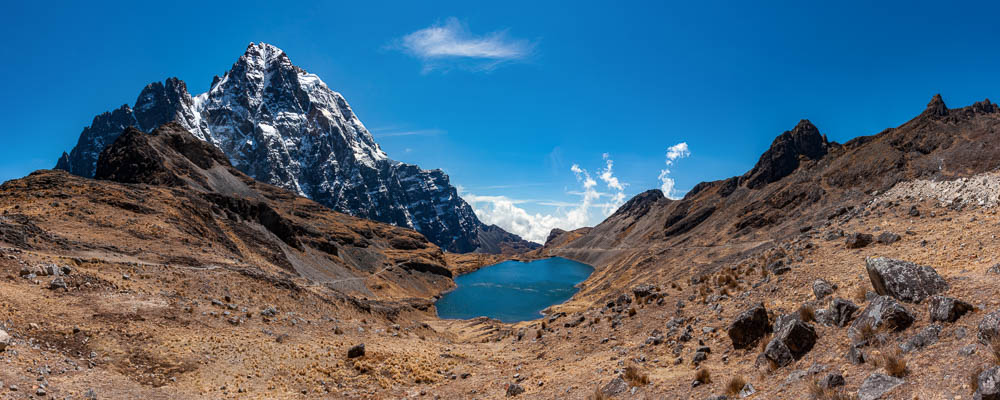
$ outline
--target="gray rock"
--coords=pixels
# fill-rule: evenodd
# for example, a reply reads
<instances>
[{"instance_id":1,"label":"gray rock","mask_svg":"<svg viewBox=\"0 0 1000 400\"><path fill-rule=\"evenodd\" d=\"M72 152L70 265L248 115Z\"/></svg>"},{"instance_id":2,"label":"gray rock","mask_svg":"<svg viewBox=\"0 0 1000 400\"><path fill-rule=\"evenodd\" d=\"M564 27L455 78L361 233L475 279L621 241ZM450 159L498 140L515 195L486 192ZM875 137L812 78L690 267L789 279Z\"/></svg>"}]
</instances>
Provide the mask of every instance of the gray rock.
<instances>
[{"instance_id":1,"label":"gray rock","mask_svg":"<svg viewBox=\"0 0 1000 400\"><path fill-rule=\"evenodd\" d=\"M862 383L858 391L858 400L873 400L882 399L885 394L904 383L904 380L879 373L872 373Z\"/></svg>"},{"instance_id":2,"label":"gray rock","mask_svg":"<svg viewBox=\"0 0 1000 400\"><path fill-rule=\"evenodd\" d=\"M979 374L978 379L978 388L973 397L974 400L1000 400L1000 366L995 366Z\"/></svg>"},{"instance_id":3,"label":"gray rock","mask_svg":"<svg viewBox=\"0 0 1000 400\"><path fill-rule=\"evenodd\" d=\"M843 376L839 373L830 373L820 380L819 383L820 387L825 388L833 388L843 386L845 385L845 380Z\"/></svg>"},{"instance_id":4,"label":"gray rock","mask_svg":"<svg viewBox=\"0 0 1000 400\"><path fill-rule=\"evenodd\" d=\"M955 322L963 315L973 310L973 306L966 302L949 297L939 296L932 296L930 302L929 309L931 321Z\"/></svg>"},{"instance_id":5,"label":"gray rock","mask_svg":"<svg viewBox=\"0 0 1000 400\"><path fill-rule=\"evenodd\" d=\"M978 330L977 337L979 341L985 345L990 346L992 340L1000 335L1000 310L996 310L988 314L983 318L978 326Z\"/></svg>"},{"instance_id":6,"label":"gray rock","mask_svg":"<svg viewBox=\"0 0 1000 400\"><path fill-rule=\"evenodd\" d=\"M859 346L851 345L845 357L851 364L857 365L865 363L865 355Z\"/></svg>"},{"instance_id":7,"label":"gray rock","mask_svg":"<svg viewBox=\"0 0 1000 400\"><path fill-rule=\"evenodd\" d=\"M714 396L710 397L706 400L728 400L728 397L724 395L716 395Z\"/></svg>"},{"instance_id":8,"label":"gray rock","mask_svg":"<svg viewBox=\"0 0 1000 400\"><path fill-rule=\"evenodd\" d=\"M521 394L525 392L524 388L519 385L520 384L514 383L510 383L507 388L506 392L506 396L509 397L513 397Z\"/></svg>"},{"instance_id":9,"label":"gray rock","mask_svg":"<svg viewBox=\"0 0 1000 400\"><path fill-rule=\"evenodd\" d=\"M740 390L739 394L738 394L740 398L745 398L751 396L756 393L756 391L754 387L750 383L746 383L742 389Z\"/></svg>"},{"instance_id":10,"label":"gray rock","mask_svg":"<svg viewBox=\"0 0 1000 400\"><path fill-rule=\"evenodd\" d=\"M997 263L992 266L987 270L987 274L1000 274L1000 263Z\"/></svg>"},{"instance_id":11,"label":"gray rock","mask_svg":"<svg viewBox=\"0 0 1000 400\"><path fill-rule=\"evenodd\" d=\"M904 352L910 352L933 344L937 342L942 328L940 325L931 325L922 330L921 332L900 345L900 349Z\"/></svg>"},{"instance_id":12,"label":"gray rock","mask_svg":"<svg viewBox=\"0 0 1000 400\"><path fill-rule=\"evenodd\" d=\"M916 205L914 205L909 209L908 214L910 217L918 217L920 216L920 212Z\"/></svg>"},{"instance_id":13,"label":"gray rock","mask_svg":"<svg viewBox=\"0 0 1000 400\"><path fill-rule=\"evenodd\" d=\"M906 329L914 322L915 318L913 314L891 297L887 296L879 296L870 303L853 322L848 329L848 336L857 343L863 340L861 333L863 325L868 325L876 329L888 329L898 331Z\"/></svg>"},{"instance_id":14,"label":"gray rock","mask_svg":"<svg viewBox=\"0 0 1000 400\"><path fill-rule=\"evenodd\" d=\"M824 320L827 325L842 327L845 327L853 318L859 307L852 302L841 298L835 298L828 307L824 316Z\"/></svg>"},{"instance_id":15,"label":"gray rock","mask_svg":"<svg viewBox=\"0 0 1000 400\"><path fill-rule=\"evenodd\" d=\"M890 232L884 232L878 235L876 240L880 243L886 245L894 243L901 239L900 235Z\"/></svg>"},{"instance_id":16,"label":"gray rock","mask_svg":"<svg viewBox=\"0 0 1000 400\"><path fill-rule=\"evenodd\" d=\"M857 233L850 233L846 239L845 244L848 249L853 249L862 248L867 246L872 243L874 239L871 234Z\"/></svg>"},{"instance_id":17,"label":"gray rock","mask_svg":"<svg viewBox=\"0 0 1000 400\"><path fill-rule=\"evenodd\" d=\"M786 366L795 360L798 360L812 349L818 337L813 327L806 323L796 319L787 319L779 325L773 338L764 350L764 355L780 367Z\"/></svg>"},{"instance_id":18,"label":"gray rock","mask_svg":"<svg viewBox=\"0 0 1000 400\"><path fill-rule=\"evenodd\" d=\"M355 358L359 357L364 356L366 352L364 343L362 343L352 347L348 350L347 357L350 358Z\"/></svg>"},{"instance_id":19,"label":"gray rock","mask_svg":"<svg viewBox=\"0 0 1000 400\"><path fill-rule=\"evenodd\" d=\"M817 279L813 284L812 288L816 299L822 299L831 294L835 291L837 287L824 279Z\"/></svg>"},{"instance_id":20,"label":"gray rock","mask_svg":"<svg viewBox=\"0 0 1000 400\"><path fill-rule=\"evenodd\" d=\"M948 289L948 284L937 273L932 267L919 265L906 261L881 257L868 257L866 261L866 268L874 289L880 295L888 295L905 302L918 303L930 296Z\"/></svg>"},{"instance_id":21,"label":"gray rock","mask_svg":"<svg viewBox=\"0 0 1000 400\"><path fill-rule=\"evenodd\" d=\"M963 356L971 356L977 352L978 346L977 344L971 344L963 347L959 350L959 354Z\"/></svg>"},{"instance_id":22,"label":"gray rock","mask_svg":"<svg viewBox=\"0 0 1000 400\"><path fill-rule=\"evenodd\" d=\"M5 331L4 330L0 330L0 352L1 352L5 351L7 347L11 344L12 340L11 336Z\"/></svg>"},{"instance_id":23,"label":"gray rock","mask_svg":"<svg viewBox=\"0 0 1000 400\"><path fill-rule=\"evenodd\" d=\"M629 389L629 386L620 375L612 380L601 389L602 393L607 396L614 396L618 394L623 393Z\"/></svg>"},{"instance_id":24,"label":"gray rock","mask_svg":"<svg viewBox=\"0 0 1000 400\"><path fill-rule=\"evenodd\" d=\"M701 351L697 351L694 355L692 361L695 365L696 365L703 361L707 359L707 353Z\"/></svg>"},{"instance_id":25,"label":"gray rock","mask_svg":"<svg viewBox=\"0 0 1000 400\"><path fill-rule=\"evenodd\" d=\"M49 285L49 289L55 290L62 289L66 289L68 286L64 279L61 277L56 277L51 281Z\"/></svg>"},{"instance_id":26,"label":"gray rock","mask_svg":"<svg viewBox=\"0 0 1000 400\"><path fill-rule=\"evenodd\" d=\"M727 331L735 349L742 349L750 347L765 335L771 330L766 309L762 303L757 303L749 309L737 315L729 327Z\"/></svg>"},{"instance_id":27,"label":"gray rock","mask_svg":"<svg viewBox=\"0 0 1000 400\"><path fill-rule=\"evenodd\" d=\"M658 291L658 289L656 286L649 284L641 284L636 286L631 290L636 298L641 298L649 296Z\"/></svg>"}]
</instances>

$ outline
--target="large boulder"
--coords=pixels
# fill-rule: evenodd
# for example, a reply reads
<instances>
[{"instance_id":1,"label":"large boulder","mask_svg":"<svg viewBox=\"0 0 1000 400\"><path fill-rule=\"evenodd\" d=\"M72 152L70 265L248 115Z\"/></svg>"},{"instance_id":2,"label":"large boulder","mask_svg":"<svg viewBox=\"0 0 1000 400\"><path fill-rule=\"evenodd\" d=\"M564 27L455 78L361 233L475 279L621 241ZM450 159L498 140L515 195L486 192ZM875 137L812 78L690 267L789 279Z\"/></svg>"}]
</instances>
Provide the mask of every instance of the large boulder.
<instances>
[{"instance_id":1,"label":"large boulder","mask_svg":"<svg viewBox=\"0 0 1000 400\"><path fill-rule=\"evenodd\" d=\"M764 352L765 357L780 367L787 365L794 361L799 359L812 349L818 337L814 328L810 325L798 319L792 318L786 318L779 324L773 339L768 344Z\"/></svg>"},{"instance_id":2,"label":"large boulder","mask_svg":"<svg viewBox=\"0 0 1000 400\"><path fill-rule=\"evenodd\" d=\"M888 295L905 302L918 303L930 296L948 289L948 284L937 273L932 267L919 265L906 261L881 257L868 257L866 261L866 268L874 290L880 295Z\"/></svg>"},{"instance_id":3,"label":"large boulder","mask_svg":"<svg viewBox=\"0 0 1000 400\"><path fill-rule=\"evenodd\" d=\"M953 298L941 296L933 296L930 302L929 309L931 321L955 322L963 315L973 310L974 307L969 303Z\"/></svg>"},{"instance_id":4,"label":"large boulder","mask_svg":"<svg viewBox=\"0 0 1000 400\"><path fill-rule=\"evenodd\" d=\"M869 304L853 322L848 329L848 336L856 342L860 342L865 339L863 336L864 326L869 326L875 330L884 329L899 331L906 329L914 322L915 318L913 314L892 298L888 296L879 296L870 302Z\"/></svg>"},{"instance_id":5,"label":"large boulder","mask_svg":"<svg viewBox=\"0 0 1000 400\"><path fill-rule=\"evenodd\" d=\"M751 346L772 330L768 320L768 315L763 303L758 303L749 309L744 311L737 316L730 325L728 329L728 335L732 341L734 349L743 349Z\"/></svg>"},{"instance_id":6,"label":"large boulder","mask_svg":"<svg viewBox=\"0 0 1000 400\"><path fill-rule=\"evenodd\" d=\"M974 394L973 400L1000 400L1000 366L996 366L980 373L978 377L978 388Z\"/></svg>"},{"instance_id":7,"label":"large boulder","mask_svg":"<svg viewBox=\"0 0 1000 400\"><path fill-rule=\"evenodd\" d=\"M858 390L858 400L875 400L882 399L885 394L904 383L904 380L879 373L873 373L865 379Z\"/></svg>"}]
</instances>

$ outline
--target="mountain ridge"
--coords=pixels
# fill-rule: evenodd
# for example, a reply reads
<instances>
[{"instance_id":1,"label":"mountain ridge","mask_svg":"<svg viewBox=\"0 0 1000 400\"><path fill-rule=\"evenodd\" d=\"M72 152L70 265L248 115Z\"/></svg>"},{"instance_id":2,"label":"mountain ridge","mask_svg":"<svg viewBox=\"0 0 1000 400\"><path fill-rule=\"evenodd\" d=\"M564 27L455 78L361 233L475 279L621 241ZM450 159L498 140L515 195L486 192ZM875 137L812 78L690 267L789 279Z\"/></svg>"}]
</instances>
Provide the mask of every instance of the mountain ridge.
<instances>
[{"instance_id":1,"label":"mountain ridge","mask_svg":"<svg viewBox=\"0 0 1000 400\"><path fill-rule=\"evenodd\" d=\"M429 170L389 159L341 95L329 89L320 78L294 65L283 51L271 45L251 43L223 77L215 76L210 90L192 97L183 81L173 78L145 86L133 106L124 105L112 111L100 114L83 131L74 149L60 157L55 167L85 177L93 177L100 152L130 125L146 133L168 122L177 122L199 139L211 143L223 151L235 167L254 178L298 193L336 210L360 217L416 229L448 251L461 252L525 251L540 247L500 228L483 225L441 169Z\"/></svg>"}]
</instances>

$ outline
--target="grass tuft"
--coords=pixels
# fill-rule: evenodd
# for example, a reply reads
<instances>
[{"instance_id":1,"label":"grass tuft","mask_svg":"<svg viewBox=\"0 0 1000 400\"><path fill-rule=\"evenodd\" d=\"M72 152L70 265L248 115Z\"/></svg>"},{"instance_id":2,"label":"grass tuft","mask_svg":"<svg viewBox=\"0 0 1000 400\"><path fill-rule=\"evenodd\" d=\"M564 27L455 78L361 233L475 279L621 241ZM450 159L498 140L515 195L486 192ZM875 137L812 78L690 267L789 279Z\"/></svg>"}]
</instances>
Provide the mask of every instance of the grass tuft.
<instances>
[{"instance_id":1,"label":"grass tuft","mask_svg":"<svg viewBox=\"0 0 1000 400\"><path fill-rule=\"evenodd\" d=\"M806 322L811 322L815 321L815 310L814 306L805 304L798 309L798 313L801 321Z\"/></svg>"},{"instance_id":2,"label":"grass tuft","mask_svg":"<svg viewBox=\"0 0 1000 400\"><path fill-rule=\"evenodd\" d=\"M644 386L649 383L649 379L647 374L641 372L637 367L633 366L628 366L625 371L624 375L624 379L629 382L631 386Z\"/></svg>"},{"instance_id":3,"label":"grass tuft","mask_svg":"<svg viewBox=\"0 0 1000 400\"><path fill-rule=\"evenodd\" d=\"M610 398L604 394L601 390L598 386L590 396L588 396L588 400L606 400Z\"/></svg>"},{"instance_id":4,"label":"grass tuft","mask_svg":"<svg viewBox=\"0 0 1000 400\"><path fill-rule=\"evenodd\" d=\"M728 396L732 397L737 396L742 389L747 383L743 376L735 376L730 379L725 387L725 391Z\"/></svg>"},{"instance_id":5,"label":"grass tuft","mask_svg":"<svg viewBox=\"0 0 1000 400\"><path fill-rule=\"evenodd\" d=\"M907 364L905 359L899 349L895 349L882 355L881 360L882 367L884 368L889 375L899 378L905 376L907 373Z\"/></svg>"},{"instance_id":6,"label":"grass tuft","mask_svg":"<svg viewBox=\"0 0 1000 400\"><path fill-rule=\"evenodd\" d=\"M697 371L694 379L702 384L708 384L712 382L710 372L706 368L702 368Z\"/></svg>"}]
</instances>

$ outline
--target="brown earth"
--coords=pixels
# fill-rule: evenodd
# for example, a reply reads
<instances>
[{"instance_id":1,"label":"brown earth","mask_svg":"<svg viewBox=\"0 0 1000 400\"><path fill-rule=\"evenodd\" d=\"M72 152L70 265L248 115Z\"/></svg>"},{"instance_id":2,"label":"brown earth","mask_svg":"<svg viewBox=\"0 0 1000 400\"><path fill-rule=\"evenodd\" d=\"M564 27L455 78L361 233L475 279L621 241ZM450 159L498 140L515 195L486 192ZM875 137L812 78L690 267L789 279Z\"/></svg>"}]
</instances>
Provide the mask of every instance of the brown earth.
<instances>
[{"instance_id":1,"label":"brown earth","mask_svg":"<svg viewBox=\"0 0 1000 400\"><path fill-rule=\"evenodd\" d=\"M978 310L944 326L938 342L906 355L906 383L889 394L893 398L972 398L967 378L976 368L995 364L985 345L968 357L958 350L975 342L976 326L985 314L1000 307L994 275L985 273L997 260L997 209L913 198L872 199L897 184L915 179L953 179L991 171L1000 164L996 146L1000 114L989 102L950 111L937 97L923 114L903 126L841 145L827 141L807 121L779 137L755 168L742 177L700 185L680 201L668 200L655 190L639 195L598 227L553 235L542 250L518 256L526 259L557 255L590 263L596 270L570 302L549 308L547 318L510 325L484 318L455 322L436 318L431 301L454 285L451 276L499 261L504 257L445 254L414 232L330 212L312 202L245 178L211 155L184 150L187 143L166 130L147 143L134 136L132 146L145 146L143 159L165 157L137 174L133 168L108 168L106 177L135 183L84 179L46 170L0 186L0 322L15 342L0 354L0 398L28 398L44 383L47 396L80 398L91 387L100 398L505 398L508 384L516 382L526 391L519 398L589 398L629 367L636 372L619 398L704 398L723 393L730 378L740 376L756 388L754 399L808 399L811 383L830 372L841 372L847 382L841 393L853 396L867 375L884 369L871 363L852 366L844 356L849 346L846 329L814 324L820 339L807 355L783 368L754 365L762 349L734 350L725 330L735 314L760 301L775 318L805 305L826 306L812 295L812 281L821 277L839 286L835 294L864 306L863 293L872 288L865 271L865 256L887 256L933 266L951 286L945 294L972 302ZM885 344L864 349L872 359L929 325L926 305L904 304L918 319L912 328L887 335ZM899 242L848 249L839 233L892 231L902 236ZM52 276L21 277L48 263L71 267L65 288L49 289ZM107 165L123 165L132 153L111 148ZM637 300L631 290L642 283L656 287L653 295ZM691 359L701 342L712 351L697 367ZM792 268L781 276L764 271L778 259ZM712 383L691 387L698 370L709 371ZM363 342L366 355L348 359L347 349ZM673 333L667 325L672 317L685 319ZM661 344L646 343L656 330L664 336ZM691 326L690 341L679 340L687 324Z\"/></svg>"}]
</instances>

